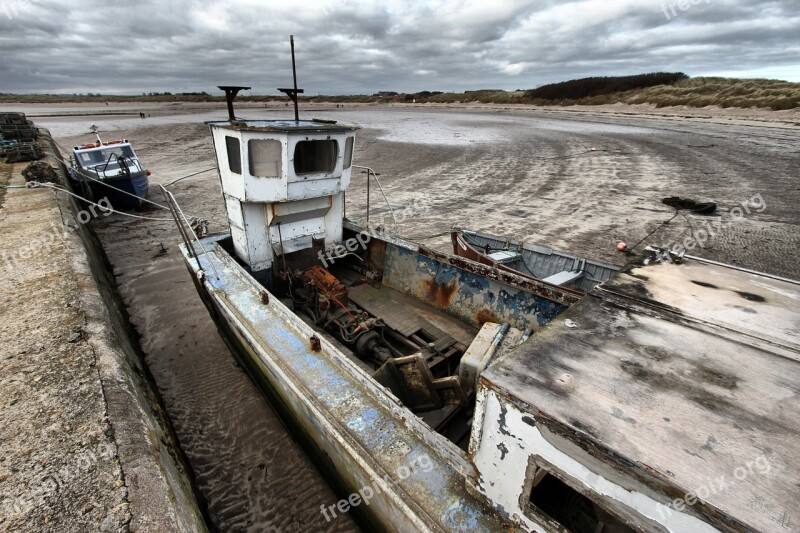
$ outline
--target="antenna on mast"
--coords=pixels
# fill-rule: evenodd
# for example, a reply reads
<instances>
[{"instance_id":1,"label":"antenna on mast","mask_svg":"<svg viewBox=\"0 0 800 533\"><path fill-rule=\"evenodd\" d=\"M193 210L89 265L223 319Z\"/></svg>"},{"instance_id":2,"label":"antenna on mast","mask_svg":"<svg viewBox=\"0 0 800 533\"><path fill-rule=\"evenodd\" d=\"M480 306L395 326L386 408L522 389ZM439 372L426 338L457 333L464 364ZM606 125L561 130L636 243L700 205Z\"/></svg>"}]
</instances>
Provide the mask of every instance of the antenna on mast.
<instances>
[{"instance_id":1,"label":"antenna on mast","mask_svg":"<svg viewBox=\"0 0 800 533\"><path fill-rule=\"evenodd\" d=\"M298 89L297 85L296 64L295 60L294 39L292 34L290 38L292 61L293 78L294 88L278 88L278 90L286 94L294 103L295 121L299 121L298 98L298 94L304 93L304 89Z\"/></svg>"}]
</instances>

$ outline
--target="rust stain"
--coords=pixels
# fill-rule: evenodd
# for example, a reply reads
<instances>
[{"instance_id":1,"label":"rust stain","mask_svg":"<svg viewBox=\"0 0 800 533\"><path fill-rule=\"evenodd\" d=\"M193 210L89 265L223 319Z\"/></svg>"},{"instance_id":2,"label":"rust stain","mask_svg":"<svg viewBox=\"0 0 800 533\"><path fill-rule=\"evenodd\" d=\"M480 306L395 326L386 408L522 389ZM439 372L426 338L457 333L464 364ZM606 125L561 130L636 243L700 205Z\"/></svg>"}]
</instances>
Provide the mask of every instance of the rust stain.
<instances>
[{"instance_id":1,"label":"rust stain","mask_svg":"<svg viewBox=\"0 0 800 533\"><path fill-rule=\"evenodd\" d=\"M310 343L311 349L312 351L317 352L321 350L321 342L319 338L315 335L313 335L310 339Z\"/></svg>"},{"instance_id":2,"label":"rust stain","mask_svg":"<svg viewBox=\"0 0 800 533\"><path fill-rule=\"evenodd\" d=\"M456 281L446 284L437 283L435 280L426 280L424 281L428 295L428 303L432 303L434 306L443 309L450 308L451 300L456 290Z\"/></svg>"},{"instance_id":3,"label":"rust stain","mask_svg":"<svg viewBox=\"0 0 800 533\"><path fill-rule=\"evenodd\" d=\"M386 242L378 239L372 239L368 245L366 257L367 257L367 262L373 270L382 274L384 270L386 253Z\"/></svg>"},{"instance_id":4,"label":"rust stain","mask_svg":"<svg viewBox=\"0 0 800 533\"><path fill-rule=\"evenodd\" d=\"M497 323L501 323L500 321L492 311L488 309L479 309L475 314L475 320L479 326L483 326L484 323L488 322Z\"/></svg>"},{"instance_id":5,"label":"rust stain","mask_svg":"<svg viewBox=\"0 0 800 533\"><path fill-rule=\"evenodd\" d=\"M582 298L584 293L574 290L548 284L533 278L527 278L515 273L475 262L465 258L439 252L421 245L416 248L419 254L467 271L528 291L534 294L567 306L574 304Z\"/></svg>"}]
</instances>

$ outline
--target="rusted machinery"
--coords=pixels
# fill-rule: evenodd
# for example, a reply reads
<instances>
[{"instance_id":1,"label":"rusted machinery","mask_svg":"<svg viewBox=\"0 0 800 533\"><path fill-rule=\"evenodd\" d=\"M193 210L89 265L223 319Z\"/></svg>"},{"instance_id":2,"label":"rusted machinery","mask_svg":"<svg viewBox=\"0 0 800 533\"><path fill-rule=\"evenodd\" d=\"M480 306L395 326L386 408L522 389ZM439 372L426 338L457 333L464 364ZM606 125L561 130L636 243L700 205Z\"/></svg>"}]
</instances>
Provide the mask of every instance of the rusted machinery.
<instances>
[{"instance_id":1,"label":"rusted machinery","mask_svg":"<svg viewBox=\"0 0 800 533\"><path fill-rule=\"evenodd\" d=\"M397 302L393 302L369 284L360 283L350 289L323 266L316 265L292 275L291 292L295 308L305 313L317 327L321 328L349 347L357 356L375 368L374 377L413 411L421 413L440 411L435 420L440 423L450 421L455 413L468 403L458 377L452 374L464 350L463 346L419 316L412 316Z\"/></svg>"},{"instance_id":2,"label":"rusted machinery","mask_svg":"<svg viewBox=\"0 0 800 533\"><path fill-rule=\"evenodd\" d=\"M301 274L298 278L300 284L292 289L292 298L297 306L310 316L315 325L321 327L352 348L359 357L370 359L382 363L392 357L392 350L383 338L383 323L380 318L371 316L366 312L351 304L348 299L348 290L339 280L323 267L316 265Z\"/></svg>"}]
</instances>

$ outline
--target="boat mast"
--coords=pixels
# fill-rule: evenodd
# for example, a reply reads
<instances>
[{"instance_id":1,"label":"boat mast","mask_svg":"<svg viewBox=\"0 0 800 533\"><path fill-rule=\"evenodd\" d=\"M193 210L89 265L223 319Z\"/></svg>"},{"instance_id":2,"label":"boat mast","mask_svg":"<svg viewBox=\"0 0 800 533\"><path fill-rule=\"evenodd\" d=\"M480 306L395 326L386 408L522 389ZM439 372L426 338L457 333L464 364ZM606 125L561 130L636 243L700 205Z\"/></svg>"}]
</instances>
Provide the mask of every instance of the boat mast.
<instances>
[{"instance_id":1,"label":"boat mast","mask_svg":"<svg viewBox=\"0 0 800 533\"><path fill-rule=\"evenodd\" d=\"M99 135L99 128L94 124L92 124L89 129L90 129L91 134L92 133L96 136L96 140L98 144L102 146L102 141Z\"/></svg>"},{"instance_id":2,"label":"boat mast","mask_svg":"<svg viewBox=\"0 0 800 533\"><path fill-rule=\"evenodd\" d=\"M299 123L298 95L305 91L297 88L297 82L296 67L294 43L293 35L290 35L291 54L292 58L293 81L294 87L292 88L278 88L278 90L286 94L292 100L294 105L295 121Z\"/></svg>"}]
</instances>

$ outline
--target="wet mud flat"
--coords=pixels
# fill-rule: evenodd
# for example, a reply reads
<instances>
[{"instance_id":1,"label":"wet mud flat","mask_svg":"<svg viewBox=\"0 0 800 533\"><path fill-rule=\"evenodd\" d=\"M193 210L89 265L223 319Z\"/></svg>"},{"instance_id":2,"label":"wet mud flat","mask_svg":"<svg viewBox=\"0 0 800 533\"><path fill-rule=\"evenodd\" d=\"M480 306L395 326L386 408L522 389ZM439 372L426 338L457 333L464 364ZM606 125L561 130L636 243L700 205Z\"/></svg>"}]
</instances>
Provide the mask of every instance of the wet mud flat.
<instances>
[{"instance_id":1,"label":"wet mud flat","mask_svg":"<svg viewBox=\"0 0 800 533\"><path fill-rule=\"evenodd\" d=\"M642 116L612 117L536 110L441 109L358 107L350 109L316 106L313 116L355 123L364 127L357 135L355 163L374 167L400 222L395 229L379 192L372 186L372 222L380 221L400 234L442 250L451 248L446 233L453 224L550 246L619 265L628 259L613 249L618 240L635 243L657 229L646 243L668 246L686 240L711 221L722 230L689 253L783 276L800 277L797 263L800 186L796 183L800 150L797 128L786 124L724 124L697 119L682 121ZM113 215L95 223L150 369L215 526L223 530L304 530L349 531L356 527L348 514L327 523L319 508L339 500L226 349L197 294L177 248L180 237L170 220L146 220ZM163 202L156 185L214 165L210 136L202 120L225 118L224 109L210 109L172 115L165 111L152 119L115 119L99 124L131 140L143 162L152 170L150 199ZM209 219L211 232L225 229L224 204L215 170L170 186L186 214ZM675 212L659 200L675 194L719 203L719 220L683 214L664 224ZM65 148L83 141L84 118L68 117L56 120L51 126ZM347 217L365 221L366 191L364 176L355 173L347 197ZM245 108L247 118L288 117L287 109ZM421 195L433 206L423 212L409 208ZM167 212L150 207L138 215L168 219Z\"/></svg>"}]
</instances>

